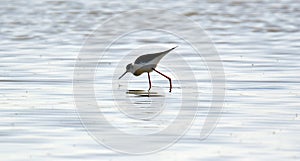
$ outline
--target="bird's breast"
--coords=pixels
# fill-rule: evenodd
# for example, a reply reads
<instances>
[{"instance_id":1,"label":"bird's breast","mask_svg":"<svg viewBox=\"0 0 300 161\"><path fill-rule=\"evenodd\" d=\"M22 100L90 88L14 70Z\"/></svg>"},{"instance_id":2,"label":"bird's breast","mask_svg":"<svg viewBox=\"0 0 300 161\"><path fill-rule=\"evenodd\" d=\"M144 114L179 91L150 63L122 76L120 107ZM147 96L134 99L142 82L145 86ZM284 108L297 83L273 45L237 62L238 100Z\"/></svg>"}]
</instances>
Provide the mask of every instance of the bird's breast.
<instances>
[{"instance_id":1,"label":"bird's breast","mask_svg":"<svg viewBox=\"0 0 300 161\"><path fill-rule=\"evenodd\" d=\"M133 74L136 76L138 76L145 72L151 72L154 70L151 68L155 68L155 66L145 66L141 67L135 70Z\"/></svg>"},{"instance_id":2,"label":"bird's breast","mask_svg":"<svg viewBox=\"0 0 300 161\"><path fill-rule=\"evenodd\" d=\"M145 72L148 72L142 69L137 69L133 74L136 76L138 76Z\"/></svg>"}]
</instances>

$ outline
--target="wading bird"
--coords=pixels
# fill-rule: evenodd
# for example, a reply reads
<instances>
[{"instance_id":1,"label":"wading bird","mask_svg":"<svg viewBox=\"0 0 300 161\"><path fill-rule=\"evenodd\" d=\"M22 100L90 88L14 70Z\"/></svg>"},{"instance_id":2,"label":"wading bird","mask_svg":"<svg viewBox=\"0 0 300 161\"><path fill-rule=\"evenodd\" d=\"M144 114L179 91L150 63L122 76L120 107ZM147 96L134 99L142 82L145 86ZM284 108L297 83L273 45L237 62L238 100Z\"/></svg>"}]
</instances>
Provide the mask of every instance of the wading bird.
<instances>
[{"instance_id":1,"label":"wading bird","mask_svg":"<svg viewBox=\"0 0 300 161\"><path fill-rule=\"evenodd\" d=\"M177 46L168 50L161 52L150 54L143 55L138 57L135 61L134 63L131 63L126 66L126 71L118 78L120 79L128 72L132 73L133 75L138 76L147 71L149 83L149 90L151 89L151 85L150 72L154 71L158 73L168 79L170 86L169 91L170 93L172 89L172 85L171 78L160 72L155 69L160 60L167 54L171 51L175 49Z\"/></svg>"}]
</instances>

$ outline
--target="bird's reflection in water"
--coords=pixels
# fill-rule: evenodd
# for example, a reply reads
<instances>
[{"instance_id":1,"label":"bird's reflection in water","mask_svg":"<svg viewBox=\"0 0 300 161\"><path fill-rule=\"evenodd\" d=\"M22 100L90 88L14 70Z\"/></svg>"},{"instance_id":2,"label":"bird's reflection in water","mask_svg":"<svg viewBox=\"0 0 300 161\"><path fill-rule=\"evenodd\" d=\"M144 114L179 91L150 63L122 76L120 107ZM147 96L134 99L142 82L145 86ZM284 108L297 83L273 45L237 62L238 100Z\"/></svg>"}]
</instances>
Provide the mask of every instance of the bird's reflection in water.
<instances>
[{"instance_id":1,"label":"bird's reflection in water","mask_svg":"<svg viewBox=\"0 0 300 161\"><path fill-rule=\"evenodd\" d=\"M159 94L156 92L149 91L145 90L129 90L125 93L128 94L132 94L136 96L137 97L164 97L164 95Z\"/></svg>"},{"instance_id":2,"label":"bird's reflection in water","mask_svg":"<svg viewBox=\"0 0 300 161\"><path fill-rule=\"evenodd\" d=\"M129 99L128 100L128 106L121 106L123 107L119 109L129 117L132 118L139 120L148 121L154 118L160 114L164 109L163 105L165 100L165 96L160 94L157 92L150 91L144 90L127 90L126 95L131 98Z\"/></svg>"}]
</instances>

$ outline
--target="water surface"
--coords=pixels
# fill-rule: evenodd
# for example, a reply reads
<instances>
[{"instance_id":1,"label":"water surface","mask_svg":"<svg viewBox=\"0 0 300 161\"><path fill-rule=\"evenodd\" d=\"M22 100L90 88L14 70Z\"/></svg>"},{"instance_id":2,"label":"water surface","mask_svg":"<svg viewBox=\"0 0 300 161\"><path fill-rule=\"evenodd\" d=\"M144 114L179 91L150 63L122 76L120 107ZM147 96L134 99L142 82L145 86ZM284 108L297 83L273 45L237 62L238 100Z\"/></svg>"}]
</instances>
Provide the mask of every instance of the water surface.
<instances>
[{"instance_id":1,"label":"water surface","mask_svg":"<svg viewBox=\"0 0 300 161\"><path fill-rule=\"evenodd\" d=\"M175 2L171 1L131 2L116 1L108 3L94 0L88 1L4 1L0 2L1 37L0 47L0 103L0 156L6 160L149 160L299 160L300 141L299 110L300 81L298 72L300 68L299 41L300 33L299 29L300 23L300 4L294 0L281 0L276 2L265 0L252 0L247 2L240 0L230 0L226 1L210 0L201 2L195 1ZM125 156L112 151L100 145L90 137L78 119L72 93L72 83L74 64L80 49L87 36L105 20L118 13L125 11L144 7L166 9L185 15L200 24L207 32L213 40L223 62L226 79L226 98L222 117L215 131L204 141L197 140L206 109L199 116L187 134L173 146L164 151L146 156ZM168 43L168 39L161 39L158 34L151 37L141 37L137 35L136 41L124 41L120 49L115 49L111 52L128 51L139 45ZM209 94L211 90L205 68L201 66L195 72L202 73L204 77L199 79L203 86L200 91L202 106L208 107L210 99ZM128 90L147 90L147 79L145 75L132 81ZM153 92L157 89L167 90L169 82L157 76L152 76L156 83ZM142 97L136 103L140 105L149 103L148 97ZM157 122L156 126L148 127L148 133L164 125ZM108 63L116 63L115 58L108 58L104 60ZM115 112L108 110L106 114L112 117L116 116ZM183 46L178 52L183 53L190 52ZM187 30L183 24L177 27ZM170 99L171 103L176 103L176 99ZM173 93L172 98L176 98L176 92ZM128 94L135 99L135 94ZM104 91L98 90L99 95ZM167 96L158 92L163 97ZM168 116L173 116L171 111ZM133 132L139 131L133 128Z\"/></svg>"}]
</instances>

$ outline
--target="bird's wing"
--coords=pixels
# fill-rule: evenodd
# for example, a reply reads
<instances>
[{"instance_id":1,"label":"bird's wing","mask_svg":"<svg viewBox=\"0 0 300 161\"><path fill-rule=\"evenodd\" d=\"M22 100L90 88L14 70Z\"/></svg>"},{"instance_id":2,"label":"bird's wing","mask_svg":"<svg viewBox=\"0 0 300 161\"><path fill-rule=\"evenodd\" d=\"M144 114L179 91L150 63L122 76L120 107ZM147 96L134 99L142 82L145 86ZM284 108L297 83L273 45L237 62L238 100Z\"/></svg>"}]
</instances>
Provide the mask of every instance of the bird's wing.
<instances>
[{"instance_id":1,"label":"bird's wing","mask_svg":"<svg viewBox=\"0 0 300 161\"><path fill-rule=\"evenodd\" d=\"M155 65L167 54L171 51L175 49L178 46L174 47L165 51L157 53L151 54L149 54L143 55L139 57L135 60L134 64L141 64L145 63L150 64L155 64Z\"/></svg>"}]
</instances>

